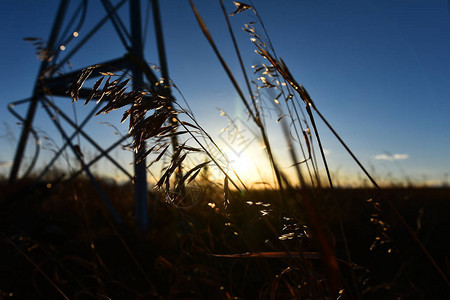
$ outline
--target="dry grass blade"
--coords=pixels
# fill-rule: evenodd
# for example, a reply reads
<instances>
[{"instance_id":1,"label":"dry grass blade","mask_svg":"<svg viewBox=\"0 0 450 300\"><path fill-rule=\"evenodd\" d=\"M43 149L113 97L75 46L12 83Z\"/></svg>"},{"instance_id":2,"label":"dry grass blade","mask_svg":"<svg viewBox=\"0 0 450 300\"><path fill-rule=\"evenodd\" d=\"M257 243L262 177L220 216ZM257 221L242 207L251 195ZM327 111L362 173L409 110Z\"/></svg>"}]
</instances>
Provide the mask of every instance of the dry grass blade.
<instances>
[{"instance_id":1,"label":"dry grass blade","mask_svg":"<svg viewBox=\"0 0 450 300\"><path fill-rule=\"evenodd\" d=\"M130 134L134 136L133 146L138 153L143 145L142 142L152 137L157 135L162 132L161 129L163 125L167 120L168 116L168 112L157 112L143 120L140 120L136 125L135 123L137 118L135 115L131 115L132 117L130 120ZM172 130L172 128L164 128L165 132Z\"/></svg>"},{"instance_id":2,"label":"dry grass blade","mask_svg":"<svg viewBox=\"0 0 450 300\"><path fill-rule=\"evenodd\" d=\"M176 127L172 125L167 126L161 127L154 132L153 132L151 136L148 137L155 136L157 136L162 138L170 136L172 134L166 134L169 133L176 129ZM182 132L172 132L175 133L184 133Z\"/></svg>"},{"instance_id":3,"label":"dry grass blade","mask_svg":"<svg viewBox=\"0 0 450 300\"><path fill-rule=\"evenodd\" d=\"M93 66L85 69L81 72L78 78L69 88L68 92L73 100L73 101L77 101L79 98L79 92L82 87L84 83L92 73L94 68L97 66Z\"/></svg>"},{"instance_id":4,"label":"dry grass blade","mask_svg":"<svg viewBox=\"0 0 450 300\"><path fill-rule=\"evenodd\" d=\"M277 120L276 119L276 123L278 123L285 117L287 116L284 114L280 116L279 116Z\"/></svg>"},{"instance_id":5,"label":"dry grass blade","mask_svg":"<svg viewBox=\"0 0 450 300\"><path fill-rule=\"evenodd\" d=\"M199 169L188 179L189 180L185 183L188 184L192 181L195 180L195 179L198 175L200 173L201 169Z\"/></svg>"},{"instance_id":6,"label":"dry grass blade","mask_svg":"<svg viewBox=\"0 0 450 300\"><path fill-rule=\"evenodd\" d=\"M143 153L139 153L136 159L136 164L138 164L146 158L156 147L156 145L153 146L149 149L147 150Z\"/></svg>"},{"instance_id":7,"label":"dry grass blade","mask_svg":"<svg viewBox=\"0 0 450 300\"><path fill-rule=\"evenodd\" d=\"M177 151L173 157L172 158L172 162L155 186L155 187L160 188L161 188L164 183L166 183L166 195L170 194L169 193L169 184L171 175L172 175L177 168L181 167L182 163L186 157L188 153L184 153L181 157L180 155L181 151Z\"/></svg>"},{"instance_id":8,"label":"dry grass blade","mask_svg":"<svg viewBox=\"0 0 450 300\"><path fill-rule=\"evenodd\" d=\"M157 162L161 159L164 154L168 149L170 145L170 144L168 145L162 150L158 156L153 162Z\"/></svg>"},{"instance_id":9,"label":"dry grass blade","mask_svg":"<svg viewBox=\"0 0 450 300\"><path fill-rule=\"evenodd\" d=\"M180 149L182 149L195 152L199 152L203 151L201 149L188 146L187 146L183 144L183 145L180 146Z\"/></svg>"},{"instance_id":10,"label":"dry grass blade","mask_svg":"<svg viewBox=\"0 0 450 300\"><path fill-rule=\"evenodd\" d=\"M117 98L121 99L120 98L118 95L122 93L126 88L126 87L130 80L130 78L127 79L120 83L116 80L113 83L113 87L110 92L110 93L112 96L110 97Z\"/></svg>"},{"instance_id":11,"label":"dry grass blade","mask_svg":"<svg viewBox=\"0 0 450 300\"><path fill-rule=\"evenodd\" d=\"M233 16L249 9L253 9L253 7L252 6L241 2L233 1L236 7L236 10L234 12L229 15L232 16Z\"/></svg>"},{"instance_id":12,"label":"dry grass blade","mask_svg":"<svg viewBox=\"0 0 450 300\"><path fill-rule=\"evenodd\" d=\"M180 121L180 123L186 126L193 127L191 128L199 129L199 127L192 124L188 122L184 121Z\"/></svg>"},{"instance_id":13,"label":"dry grass blade","mask_svg":"<svg viewBox=\"0 0 450 300\"><path fill-rule=\"evenodd\" d=\"M229 204L229 189L228 176L225 176L224 181L224 207L226 208Z\"/></svg>"},{"instance_id":14,"label":"dry grass blade","mask_svg":"<svg viewBox=\"0 0 450 300\"><path fill-rule=\"evenodd\" d=\"M189 131L173 131L175 128L176 130L176 126L172 126L174 125L171 126L167 126L172 128L171 132L164 135L160 134L157 135L163 137L165 138L170 137L171 137L179 135L181 135L191 132Z\"/></svg>"},{"instance_id":15,"label":"dry grass blade","mask_svg":"<svg viewBox=\"0 0 450 300\"><path fill-rule=\"evenodd\" d=\"M22 39L25 41L38 41L42 40L42 38L34 37L26 37Z\"/></svg>"},{"instance_id":16,"label":"dry grass blade","mask_svg":"<svg viewBox=\"0 0 450 300\"><path fill-rule=\"evenodd\" d=\"M295 164L290 165L290 167L297 166L301 165L301 164L305 163L310 159L305 159L299 162L293 163Z\"/></svg>"},{"instance_id":17,"label":"dry grass blade","mask_svg":"<svg viewBox=\"0 0 450 300\"><path fill-rule=\"evenodd\" d=\"M312 158L311 157L311 147L309 138L308 134L306 130L302 131L303 135L307 148L309 156L308 159Z\"/></svg>"},{"instance_id":18,"label":"dry grass blade","mask_svg":"<svg viewBox=\"0 0 450 300\"><path fill-rule=\"evenodd\" d=\"M256 67L254 71L254 75L255 74L264 69L264 67L262 66L260 67Z\"/></svg>"},{"instance_id":19,"label":"dry grass blade","mask_svg":"<svg viewBox=\"0 0 450 300\"><path fill-rule=\"evenodd\" d=\"M177 185L176 192L177 196L181 191L184 186L185 186L184 183L188 184L195 179L203 167L209 164L212 161L207 161L205 162L200 164L191 169L187 172L184 175ZM187 183L186 181L187 179Z\"/></svg>"},{"instance_id":20,"label":"dry grass blade","mask_svg":"<svg viewBox=\"0 0 450 300\"><path fill-rule=\"evenodd\" d=\"M284 251L282 252L250 252L238 254L211 254L215 257L230 258L297 258L316 259L320 259L320 256L318 252L294 252Z\"/></svg>"},{"instance_id":21,"label":"dry grass blade","mask_svg":"<svg viewBox=\"0 0 450 300\"><path fill-rule=\"evenodd\" d=\"M226 72L232 83L238 93L246 108L248 112L251 116L256 122L260 123L259 119L255 115L253 111L248 103L233 74L229 68L227 64L220 53L211 35L199 13L194 5L192 0L189 0L190 3L196 18L205 36L209 42L220 62L222 66Z\"/></svg>"},{"instance_id":22,"label":"dry grass blade","mask_svg":"<svg viewBox=\"0 0 450 300\"><path fill-rule=\"evenodd\" d=\"M278 100L283 94L283 92L281 92L275 97L274 102L278 104L279 102L279 100Z\"/></svg>"},{"instance_id":23,"label":"dry grass blade","mask_svg":"<svg viewBox=\"0 0 450 300\"><path fill-rule=\"evenodd\" d=\"M92 90L88 97L86 99L84 105L87 105L89 101L93 98L104 79L103 75L102 77L101 77L97 80L93 86Z\"/></svg>"},{"instance_id":24,"label":"dry grass blade","mask_svg":"<svg viewBox=\"0 0 450 300\"><path fill-rule=\"evenodd\" d=\"M97 102L100 102L104 97L111 83L110 82L111 76L108 76L101 93L97 96ZM113 105L111 104L116 101L114 100L116 99L111 99L111 101L100 111L97 114L104 112L106 113L109 112L108 108ZM106 76L108 75L103 75Z\"/></svg>"}]
</instances>

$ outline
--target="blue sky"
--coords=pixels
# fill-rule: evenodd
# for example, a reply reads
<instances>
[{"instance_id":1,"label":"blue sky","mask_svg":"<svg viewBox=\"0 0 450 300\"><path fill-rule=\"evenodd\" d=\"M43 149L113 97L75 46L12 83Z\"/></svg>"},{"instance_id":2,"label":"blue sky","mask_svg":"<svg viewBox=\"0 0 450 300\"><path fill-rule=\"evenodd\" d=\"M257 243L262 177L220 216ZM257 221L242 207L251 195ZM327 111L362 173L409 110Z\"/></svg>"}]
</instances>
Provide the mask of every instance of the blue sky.
<instances>
[{"instance_id":1,"label":"blue sky","mask_svg":"<svg viewBox=\"0 0 450 300\"><path fill-rule=\"evenodd\" d=\"M444 0L376 1L362 0L333 1L329 0L271 1L262 0L253 2L264 21L278 55L282 57L299 83L305 86L319 108L364 164L381 180L405 181L406 176L416 182L424 181L441 184L450 170L450 120L447 116L450 109L450 16L448 2ZM219 141L225 141L221 131L228 123L216 108L221 108L232 118L238 117L245 122L246 118L244 109L197 24L187 1L160 1L170 76L183 93L201 124ZM39 65L31 43L22 40L27 36L48 38L59 1L4 0L0 4L1 45L0 62L2 69L0 80L2 86L0 115L2 138L0 148L1 173L8 172L8 163L12 160L15 143L6 133L10 132L18 138L21 129L6 109L8 102L30 97ZM125 53L110 23L71 61L75 69L121 56ZM218 2L214 1L194 1L222 52L235 73L240 73ZM332 171L340 175L341 181L352 181L361 173L332 136L319 121L319 127ZM249 71L250 65L263 62L254 52L248 35L239 30L244 24L254 20L252 13L243 13L231 18ZM89 129L99 142L106 144L114 138L114 129L97 123L106 120L117 125L119 114L114 117L93 119ZM290 163L283 160L284 141L278 130L275 116L266 119L271 129L271 139L278 149L280 164L287 167ZM99 1L89 1L88 16L78 38L104 14ZM145 43L147 61L158 63L150 20ZM36 117L36 124L49 135L56 135L45 115L40 112ZM118 149L114 154L127 164L129 155ZM80 105L76 108L79 118L86 112ZM229 12L233 11L232 1L224 1ZM71 110L70 100L61 105ZM142 15L146 15L146 5L144 0ZM26 106L16 108L23 113ZM68 44L65 51L69 51L72 44ZM124 9L124 22L128 20Z\"/></svg>"}]
</instances>

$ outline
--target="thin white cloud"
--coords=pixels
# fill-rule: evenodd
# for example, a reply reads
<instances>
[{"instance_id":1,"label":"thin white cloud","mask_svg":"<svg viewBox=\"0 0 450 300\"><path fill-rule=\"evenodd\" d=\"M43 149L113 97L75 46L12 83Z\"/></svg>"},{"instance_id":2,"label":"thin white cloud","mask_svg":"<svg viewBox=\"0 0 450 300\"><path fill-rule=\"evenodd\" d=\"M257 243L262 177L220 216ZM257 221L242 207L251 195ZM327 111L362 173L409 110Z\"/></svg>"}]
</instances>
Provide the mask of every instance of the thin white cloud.
<instances>
[{"instance_id":1,"label":"thin white cloud","mask_svg":"<svg viewBox=\"0 0 450 300\"><path fill-rule=\"evenodd\" d=\"M380 155L376 155L375 158L377 160L386 160L390 161L399 160L404 160L409 158L409 155L407 154L378 154Z\"/></svg>"},{"instance_id":2,"label":"thin white cloud","mask_svg":"<svg viewBox=\"0 0 450 300\"><path fill-rule=\"evenodd\" d=\"M393 156L394 160L404 160L409 158L409 155L407 154L394 154Z\"/></svg>"}]
</instances>

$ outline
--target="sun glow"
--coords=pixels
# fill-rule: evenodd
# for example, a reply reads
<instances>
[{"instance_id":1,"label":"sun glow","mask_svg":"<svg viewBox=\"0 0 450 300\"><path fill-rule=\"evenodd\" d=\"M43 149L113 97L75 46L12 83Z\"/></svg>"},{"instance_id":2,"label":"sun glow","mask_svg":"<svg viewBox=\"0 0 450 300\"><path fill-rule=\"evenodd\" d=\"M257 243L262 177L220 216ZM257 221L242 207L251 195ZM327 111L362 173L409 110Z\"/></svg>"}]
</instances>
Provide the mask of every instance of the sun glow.
<instances>
[{"instance_id":1,"label":"sun glow","mask_svg":"<svg viewBox=\"0 0 450 300\"><path fill-rule=\"evenodd\" d=\"M270 165L266 158L265 159L264 149L258 149L258 147L252 147L238 154L236 153L227 154L229 162L234 170L242 181L249 187L253 186L256 182L260 182L270 180L271 176Z\"/></svg>"},{"instance_id":2,"label":"sun glow","mask_svg":"<svg viewBox=\"0 0 450 300\"><path fill-rule=\"evenodd\" d=\"M255 165L253 159L248 155L244 153L240 154L242 155L233 155L233 157L231 157L230 162L235 171L237 172L239 176L243 176L247 179L255 179L250 175L253 174L255 170Z\"/></svg>"}]
</instances>

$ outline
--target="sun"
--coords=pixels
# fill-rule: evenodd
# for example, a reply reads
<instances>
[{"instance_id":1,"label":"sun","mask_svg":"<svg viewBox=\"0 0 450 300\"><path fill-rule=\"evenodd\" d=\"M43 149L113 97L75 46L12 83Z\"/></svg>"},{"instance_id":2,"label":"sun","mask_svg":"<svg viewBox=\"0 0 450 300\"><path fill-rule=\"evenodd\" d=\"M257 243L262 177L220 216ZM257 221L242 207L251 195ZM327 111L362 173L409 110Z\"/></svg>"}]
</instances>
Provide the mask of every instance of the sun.
<instances>
[{"instance_id":1,"label":"sun","mask_svg":"<svg viewBox=\"0 0 450 300\"><path fill-rule=\"evenodd\" d=\"M233 169L238 175L241 180L248 186L252 186L257 182L266 181L268 176L270 177L270 169L267 160L265 159L263 151L260 149L247 149L239 154L233 153L227 155L229 162Z\"/></svg>"},{"instance_id":2,"label":"sun","mask_svg":"<svg viewBox=\"0 0 450 300\"><path fill-rule=\"evenodd\" d=\"M238 175L247 179L252 179L248 177L255 172L255 165L253 160L249 155L244 152L239 155L233 154L230 158L230 162L235 171L239 174Z\"/></svg>"}]
</instances>

